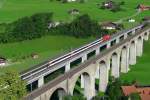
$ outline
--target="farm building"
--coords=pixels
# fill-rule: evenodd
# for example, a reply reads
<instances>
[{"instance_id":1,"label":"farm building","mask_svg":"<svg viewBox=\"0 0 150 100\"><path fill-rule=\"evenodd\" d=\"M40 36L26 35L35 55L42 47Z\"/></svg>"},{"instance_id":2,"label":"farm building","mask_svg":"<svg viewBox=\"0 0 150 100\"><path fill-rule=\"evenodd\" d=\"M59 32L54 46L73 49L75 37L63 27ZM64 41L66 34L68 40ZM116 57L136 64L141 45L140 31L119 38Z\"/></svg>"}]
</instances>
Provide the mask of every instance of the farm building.
<instances>
[{"instance_id":1,"label":"farm building","mask_svg":"<svg viewBox=\"0 0 150 100\"><path fill-rule=\"evenodd\" d=\"M101 26L103 29L113 30L117 29L118 25L116 23L110 22L104 22L106 23L102 23Z\"/></svg>"},{"instance_id":2,"label":"farm building","mask_svg":"<svg viewBox=\"0 0 150 100\"><path fill-rule=\"evenodd\" d=\"M48 25L48 29L54 28L58 26L59 24L60 26L60 22L50 22Z\"/></svg>"},{"instance_id":3,"label":"farm building","mask_svg":"<svg viewBox=\"0 0 150 100\"><path fill-rule=\"evenodd\" d=\"M68 11L69 14L74 15L78 15L80 13L78 9L72 9Z\"/></svg>"},{"instance_id":4,"label":"farm building","mask_svg":"<svg viewBox=\"0 0 150 100\"><path fill-rule=\"evenodd\" d=\"M150 6L146 6L146 5L139 4L137 7L138 10L141 11L150 10Z\"/></svg>"},{"instance_id":5,"label":"farm building","mask_svg":"<svg viewBox=\"0 0 150 100\"><path fill-rule=\"evenodd\" d=\"M6 58L0 57L0 66L2 66L6 65L6 61L8 60L4 59Z\"/></svg>"},{"instance_id":6,"label":"farm building","mask_svg":"<svg viewBox=\"0 0 150 100\"><path fill-rule=\"evenodd\" d=\"M133 85L131 86L122 86L121 88L123 92L124 95L127 96L128 96L133 93L138 93L140 96L141 100L150 100L150 87L137 87Z\"/></svg>"},{"instance_id":7,"label":"farm building","mask_svg":"<svg viewBox=\"0 0 150 100\"><path fill-rule=\"evenodd\" d=\"M102 5L104 7L108 9L110 9L114 6L113 5L114 2L110 0L110 1L103 2Z\"/></svg>"},{"instance_id":8,"label":"farm building","mask_svg":"<svg viewBox=\"0 0 150 100\"><path fill-rule=\"evenodd\" d=\"M66 0L69 2L74 2L78 0L76 0Z\"/></svg>"}]
</instances>

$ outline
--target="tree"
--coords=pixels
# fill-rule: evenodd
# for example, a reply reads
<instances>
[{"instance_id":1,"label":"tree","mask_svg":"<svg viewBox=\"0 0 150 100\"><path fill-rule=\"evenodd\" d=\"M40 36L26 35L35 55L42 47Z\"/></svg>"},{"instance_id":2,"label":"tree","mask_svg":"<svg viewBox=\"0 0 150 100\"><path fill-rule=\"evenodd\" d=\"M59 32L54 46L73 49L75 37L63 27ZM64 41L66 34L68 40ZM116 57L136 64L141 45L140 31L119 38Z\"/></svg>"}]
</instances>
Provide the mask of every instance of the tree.
<instances>
[{"instance_id":1,"label":"tree","mask_svg":"<svg viewBox=\"0 0 150 100\"><path fill-rule=\"evenodd\" d=\"M72 95L67 95L62 99L65 100L86 100L83 95L76 95L70 96Z\"/></svg>"},{"instance_id":2,"label":"tree","mask_svg":"<svg viewBox=\"0 0 150 100\"><path fill-rule=\"evenodd\" d=\"M139 94L137 93L131 93L133 94L129 94L131 95L129 96L131 100L141 100Z\"/></svg>"},{"instance_id":3,"label":"tree","mask_svg":"<svg viewBox=\"0 0 150 100\"><path fill-rule=\"evenodd\" d=\"M68 34L70 34L76 37L85 37L94 36L101 37L103 32L105 31L103 30L102 30L100 26L99 27L98 23L92 20L91 19L87 14L80 16L73 21L68 25L68 30L69 28Z\"/></svg>"},{"instance_id":4,"label":"tree","mask_svg":"<svg viewBox=\"0 0 150 100\"><path fill-rule=\"evenodd\" d=\"M122 95L123 96L120 86L121 88L121 81L119 79L115 79L115 81L111 82L110 83L107 89L106 94L109 96L110 100L121 100Z\"/></svg>"},{"instance_id":5,"label":"tree","mask_svg":"<svg viewBox=\"0 0 150 100\"><path fill-rule=\"evenodd\" d=\"M2 99L3 100L20 100L24 95L25 97L26 91L26 87L25 82L21 80L18 73L14 71L9 71L5 73L6 74L1 75L0 80L0 96Z\"/></svg>"}]
</instances>

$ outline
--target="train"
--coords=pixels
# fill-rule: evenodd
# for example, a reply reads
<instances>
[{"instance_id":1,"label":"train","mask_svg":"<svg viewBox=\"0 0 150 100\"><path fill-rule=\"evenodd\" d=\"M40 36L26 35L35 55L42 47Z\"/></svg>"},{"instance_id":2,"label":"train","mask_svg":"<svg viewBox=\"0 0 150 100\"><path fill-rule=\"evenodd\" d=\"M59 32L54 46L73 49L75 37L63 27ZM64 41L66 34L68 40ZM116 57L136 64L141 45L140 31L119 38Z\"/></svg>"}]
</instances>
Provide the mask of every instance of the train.
<instances>
[{"instance_id":1,"label":"train","mask_svg":"<svg viewBox=\"0 0 150 100\"><path fill-rule=\"evenodd\" d=\"M110 40L111 38L111 36L107 34L108 35L104 35L102 38L103 43L104 42Z\"/></svg>"}]
</instances>

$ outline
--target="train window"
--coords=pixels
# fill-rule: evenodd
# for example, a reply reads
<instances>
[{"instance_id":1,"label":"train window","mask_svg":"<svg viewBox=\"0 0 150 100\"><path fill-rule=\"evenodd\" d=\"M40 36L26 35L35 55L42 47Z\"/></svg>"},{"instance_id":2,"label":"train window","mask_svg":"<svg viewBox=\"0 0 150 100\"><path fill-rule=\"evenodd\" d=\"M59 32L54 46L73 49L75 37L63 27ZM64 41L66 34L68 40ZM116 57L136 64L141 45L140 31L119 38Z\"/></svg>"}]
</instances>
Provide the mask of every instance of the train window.
<instances>
[{"instance_id":1,"label":"train window","mask_svg":"<svg viewBox=\"0 0 150 100\"><path fill-rule=\"evenodd\" d=\"M72 68L77 67L80 63L81 65L82 59L83 58L79 58L74 61L70 63L70 68Z\"/></svg>"},{"instance_id":2,"label":"train window","mask_svg":"<svg viewBox=\"0 0 150 100\"><path fill-rule=\"evenodd\" d=\"M132 31L131 31L126 34L129 36L133 35L132 34Z\"/></svg>"},{"instance_id":3,"label":"train window","mask_svg":"<svg viewBox=\"0 0 150 100\"><path fill-rule=\"evenodd\" d=\"M101 47L100 48L100 52L104 51L107 47L107 44Z\"/></svg>"},{"instance_id":4,"label":"train window","mask_svg":"<svg viewBox=\"0 0 150 100\"><path fill-rule=\"evenodd\" d=\"M111 41L111 46L115 45L116 44L116 40L112 40L114 41Z\"/></svg>"},{"instance_id":5,"label":"train window","mask_svg":"<svg viewBox=\"0 0 150 100\"><path fill-rule=\"evenodd\" d=\"M87 59L89 59L94 56L96 55L96 51L95 50L87 54Z\"/></svg>"},{"instance_id":6,"label":"train window","mask_svg":"<svg viewBox=\"0 0 150 100\"><path fill-rule=\"evenodd\" d=\"M124 35L122 35L119 39L120 41L124 40Z\"/></svg>"}]
</instances>

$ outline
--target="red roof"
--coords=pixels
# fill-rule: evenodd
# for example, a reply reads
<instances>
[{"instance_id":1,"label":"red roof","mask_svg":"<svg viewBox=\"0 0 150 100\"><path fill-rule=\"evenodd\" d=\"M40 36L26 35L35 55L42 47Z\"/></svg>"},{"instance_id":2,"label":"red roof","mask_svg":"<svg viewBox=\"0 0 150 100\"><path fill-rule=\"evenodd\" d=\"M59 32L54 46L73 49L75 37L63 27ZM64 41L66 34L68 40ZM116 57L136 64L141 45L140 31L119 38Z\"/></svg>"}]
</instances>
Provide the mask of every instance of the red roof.
<instances>
[{"instance_id":1,"label":"red roof","mask_svg":"<svg viewBox=\"0 0 150 100\"><path fill-rule=\"evenodd\" d=\"M144 100L150 100L150 87L138 87L137 90L140 94L141 99Z\"/></svg>"},{"instance_id":2,"label":"red roof","mask_svg":"<svg viewBox=\"0 0 150 100\"><path fill-rule=\"evenodd\" d=\"M140 9L145 10L150 10L150 6L146 6L141 4L139 6Z\"/></svg>"},{"instance_id":3,"label":"red roof","mask_svg":"<svg viewBox=\"0 0 150 100\"><path fill-rule=\"evenodd\" d=\"M141 100L150 100L150 95L142 94L140 94Z\"/></svg>"},{"instance_id":4,"label":"red roof","mask_svg":"<svg viewBox=\"0 0 150 100\"><path fill-rule=\"evenodd\" d=\"M137 93L136 87L132 85L133 86L121 86L122 89L125 96L127 96L131 94L132 93Z\"/></svg>"},{"instance_id":5,"label":"red roof","mask_svg":"<svg viewBox=\"0 0 150 100\"><path fill-rule=\"evenodd\" d=\"M150 87L136 87L133 85L131 86L121 86L122 89L125 96L128 96L133 93L139 93L139 94L141 98L141 100L150 100Z\"/></svg>"}]
</instances>

